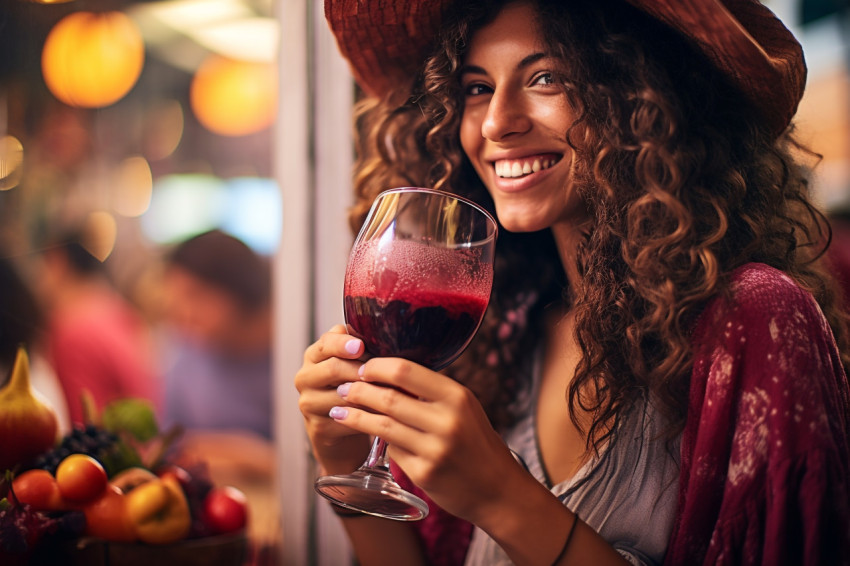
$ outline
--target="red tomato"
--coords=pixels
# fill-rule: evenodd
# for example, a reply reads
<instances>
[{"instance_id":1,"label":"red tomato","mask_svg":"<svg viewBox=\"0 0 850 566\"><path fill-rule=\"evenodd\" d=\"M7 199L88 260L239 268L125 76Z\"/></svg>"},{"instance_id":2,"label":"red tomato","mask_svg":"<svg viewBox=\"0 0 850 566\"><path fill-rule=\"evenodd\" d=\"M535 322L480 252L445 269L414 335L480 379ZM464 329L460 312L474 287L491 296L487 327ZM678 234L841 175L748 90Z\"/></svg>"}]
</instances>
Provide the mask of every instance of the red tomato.
<instances>
[{"instance_id":1,"label":"red tomato","mask_svg":"<svg viewBox=\"0 0 850 566\"><path fill-rule=\"evenodd\" d=\"M63 497L77 503L90 501L101 495L104 491L108 482L106 471L98 461L90 456L83 454L71 454L61 461L56 471L56 482Z\"/></svg>"},{"instance_id":2,"label":"red tomato","mask_svg":"<svg viewBox=\"0 0 850 566\"><path fill-rule=\"evenodd\" d=\"M32 469L26 471L14 478L12 485L15 495L19 502L31 505L36 510L44 510L53 511L66 509L68 505L61 495L55 478L49 471L41 469Z\"/></svg>"},{"instance_id":3,"label":"red tomato","mask_svg":"<svg viewBox=\"0 0 850 566\"><path fill-rule=\"evenodd\" d=\"M245 527L248 519L247 499L243 492L231 486L216 486L211 489L204 500L204 511L203 518L208 527L216 534L235 532Z\"/></svg>"},{"instance_id":4,"label":"red tomato","mask_svg":"<svg viewBox=\"0 0 850 566\"><path fill-rule=\"evenodd\" d=\"M129 516L126 497L116 485L108 484L101 495L83 507L86 520L86 534L106 540L117 542L130 542L137 539L136 529Z\"/></svg>"}]
</instances>

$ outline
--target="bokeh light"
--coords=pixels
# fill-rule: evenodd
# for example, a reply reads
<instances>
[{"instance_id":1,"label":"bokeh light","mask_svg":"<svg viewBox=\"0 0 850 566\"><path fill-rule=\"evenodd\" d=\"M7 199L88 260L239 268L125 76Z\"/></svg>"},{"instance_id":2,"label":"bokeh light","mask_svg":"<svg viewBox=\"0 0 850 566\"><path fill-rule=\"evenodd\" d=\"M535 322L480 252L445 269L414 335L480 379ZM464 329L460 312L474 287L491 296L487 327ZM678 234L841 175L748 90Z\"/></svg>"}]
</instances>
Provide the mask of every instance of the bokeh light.
<instances>
[{"instance_id":1,"label":"bokeh light","mask_svg":"<svg viewBox=\"0 0 850 566\"><path fill-rule=\"evenodd\" d=\"M165 100L155 105L150 111L146 120L143 135L143 144L145 156L152 161L163 159L172 155L179 145L184 132L184 114L182 105L176 100Z\"/></svg>"},{"instance_id":2,"label":"bokeh light","mask_svg":"<svg viewBox=\"0 0 850 566\"><path fill-rule=\"evenodd\" d=\"M227 136L241 136L257 132L269 127L276 117L278 88L277 83L277 66L273 63L235 60L217 55L211 55L201 64L192 81L190 93L190 103L195 115L203 126L215 133Z\"/></svg>"},{"instance_id":3,"label":"bokeh light","mask_svg":"<svg viewBox=\"0 0 850 566\"><path fill-rule=\"evenodd\" d=\"M142 36L136 24L122 12L114 11L97 13L82 11L72 13L60 20L49 32L42 53L42 70L44 79L50 91L61 101L71 106L93 108L111 105L126 95L139 78L144 62L144 44Z\"/></svg>"},{"instance_id":4,"label":"bokeh light","mask_svg":"<svg viewBox=\"0 0 850 566\"><path fill-rule=\"evenodd\" d=\"M227 184L228 193L228 213L220 222L222 229L236 236L261 253L270 254L276 251L282 231L282 201L278 185L273 179L249 177L232 178Z\"/></svg>"},{"instance_id":5,"label":"bokeh light","mask_svg":"<svg viewBox=\"0 0 850 566\"><path fill-rule=\"evenodd\" d=\"M108 258L114 249L117 235L117 224L114 217L108 212L104 211L94 211L88 214L83 226L83 239L81 243L85 249L95 257L102 262Z\"/></svg>"},{"instance_id":6,"label":"bokeh light","mask_svg":"<svg viewBox=\"0 0 850 566\"><path fill-rule=\"evenodd\" d=\"M219 220L226 211L225 181L214 176L202 174L175 174L161 177L156 180L150 208L141 218L143 231L150 240L159 243L168 243L180 240L187 236L214 228Z\"/></svg>"},{"instance_id":7,"label":"bokeh light","mask_svg":"<svg viewBox=\"0 0 850 566\"><path fill-rule=\"evenodd\" d=\"M13 136L8 135L0 138L0 191L10 189L18 185L22 177L23 165L23 147L20 141Z\"/></svg>"},{"instance_id":8,"label":"bokeh light","mask_svg":"<svg viewBox=\"0 0 850 566\"><path fill-rule=\"evenodd\" d=\"M134 217L141 216L149 207L152 193L153 181L150 167L146 159L140 156L127 157L118 167L112 187L113 195L113 209L119 214L126 217Z\"/></svg>"},{"instance_id":9,"label":"bokeh light","mask_svg":"<svg viewBox=\"0 0 850 566\"><path fill-rule=\"evenodd\" d=\"M165 244L173 243L210 229L220 228L239 238L260 253L270 254L277 248L282 230L282 207L279 186L273 179L254 177L239 177L226 180L211 175L191 174L176 174L162 177L155 181L150 209L141 217L143 233L153 242Z\"/></svg>"}]
</instances>

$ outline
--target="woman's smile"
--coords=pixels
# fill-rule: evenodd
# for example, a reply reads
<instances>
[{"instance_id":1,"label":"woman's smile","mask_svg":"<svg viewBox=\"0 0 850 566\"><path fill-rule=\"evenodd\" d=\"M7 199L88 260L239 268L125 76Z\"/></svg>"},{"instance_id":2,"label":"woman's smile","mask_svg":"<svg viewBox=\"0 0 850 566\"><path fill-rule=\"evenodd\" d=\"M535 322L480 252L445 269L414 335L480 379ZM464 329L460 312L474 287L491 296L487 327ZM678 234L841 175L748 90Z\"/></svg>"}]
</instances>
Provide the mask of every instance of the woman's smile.
<instances>
[{"instance_id":1,"label":"woman's smile","mask_svg":"<svg viewBox=\"0 0 850 566\"><path fill-rule=\"evenodd\" d=\"M562 156L557 154L544 154L515 159L501 159L494 161L494 168L497 176L501 178L519 178L548 169L560 160Z\"/></svg>"},{"instance_id":2,"label":"woman's smile","mask_svg":"<svg viewBox=\"0 0 850 566\"><path fill-rule=\"evenodd\" d=\"M509 4L491 23L483 27L472 36L461 73L461 84L464 95L463 113L461 123L461 145L479 176L493 197L499 221L510 231L534 231L551 227L558 223L576 223L586 219L584 207L571 183L572 150L566 140L566 133L575 118L562 87L555 82L556 66L554 59L546 55L537 26L534 8L528 3Z\"/></svg>"}]
</instances>

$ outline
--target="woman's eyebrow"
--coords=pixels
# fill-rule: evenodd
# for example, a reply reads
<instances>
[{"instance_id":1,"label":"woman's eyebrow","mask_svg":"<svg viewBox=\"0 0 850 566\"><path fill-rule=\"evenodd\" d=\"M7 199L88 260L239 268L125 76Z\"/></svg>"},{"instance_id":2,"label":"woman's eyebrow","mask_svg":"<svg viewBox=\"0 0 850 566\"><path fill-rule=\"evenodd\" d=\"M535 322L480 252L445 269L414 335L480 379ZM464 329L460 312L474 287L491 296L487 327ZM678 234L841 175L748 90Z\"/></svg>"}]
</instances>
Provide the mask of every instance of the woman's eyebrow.
<instances>
[{"instance_id":1,"label":"woman's eyebrow","mask_svg":"<svg viewBox=\"0 0 850 566\"><path fill-rule=\"evenodd\" d=\"M536 52L524 57L515 67L516 70L521 70L538 61L546 57L546 54L541 52ZM475 65L464 65L460 71L460 75L462 76L466 74L473 74L488 75L487 71L482 67Z\"/></svg>"}]
</instances>

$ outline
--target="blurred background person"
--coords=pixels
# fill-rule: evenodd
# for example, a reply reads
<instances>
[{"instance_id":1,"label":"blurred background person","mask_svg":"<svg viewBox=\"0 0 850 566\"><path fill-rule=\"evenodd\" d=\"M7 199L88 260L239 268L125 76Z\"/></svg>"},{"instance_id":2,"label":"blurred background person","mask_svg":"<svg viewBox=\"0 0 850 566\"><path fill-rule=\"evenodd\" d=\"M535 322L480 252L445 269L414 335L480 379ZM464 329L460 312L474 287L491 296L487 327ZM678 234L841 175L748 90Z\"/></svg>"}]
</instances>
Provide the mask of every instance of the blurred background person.
<instances>
[{"instance_id":1,"label":"blurred background person","mask_svg":"<svg viewBox=\"0 0 850 566\"><path fill-rule=\"evenodd\" d=\"M34 282L38 296L45 308L47 324L46 342L48 359L55 370L67 400L72 423L84 422L83 393L90 393L98 412L111 401L124 398L147 399L158 411L160 398L159 382L154 369L153 348L149 326L139 312L110 282L104 264L87 250L84 232L70 231L49 241L41 250L39 267Z\"/></svg>"},{"instance_id":2,"label":"blurred background person","mask_svg":"<svg viewBox=\"0 0 850 566\"><path fill-rule=\"evenodd\" d=\"M24 345L29 358L31 387L56 411L58 434L63 435L70 430L70 422L67 404L64 393L53 369L47 361L45 355L44 313L16 263L4 253L0 252L0 323L0 387L8 381L16 358L19 345Z\"/></svg>"},{"instance_id":3,"label":"blurred background person","mask_svg":"<svg viewBox=\"0 0 850 566\"><path fill-rule=\"evenodd\" d=\"M211 230L178 244L166 257L163 285L165 336L163 340L164 423L181 423L186 429L207 429L252 432L265 439L271 438L271 352L270 263L240 240L220 230Z\"/></svg>"},{"instance_id":4,"label":"blurred background person","mask_svg":"<svg viewBox=\"0 0 850 566\"><path fill-rule=\"evenodd\" d=\"M162 329L160 345L162 351L164 388L163 428L179 425L184 429L174 453L175 462L190 470L200 464L207 468L214 483L235 486L247 494L250 515L249 528L252 564L267 563L279 541L280 515L274 495L274 446L272 442L272 375L271 362L272 328L270 263L241 240L220 230L212 230L182 241L166 254L162 276Z\"/></svg>"}]
</instances>

